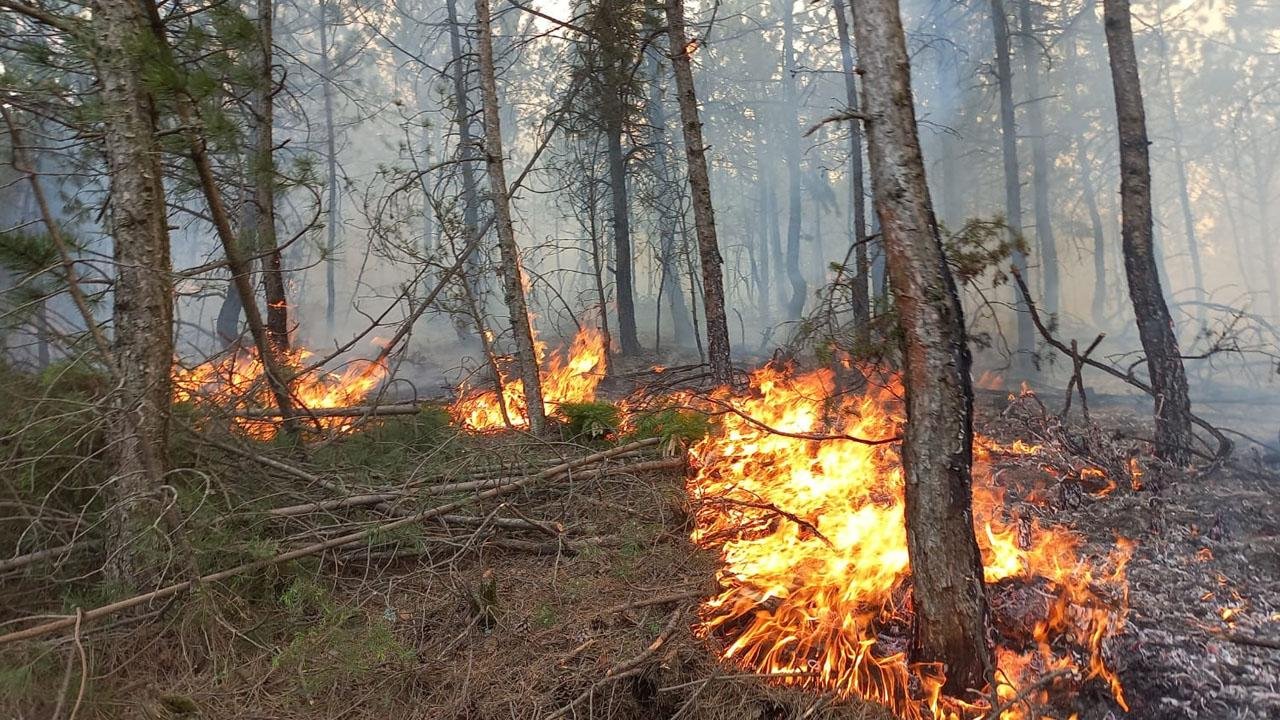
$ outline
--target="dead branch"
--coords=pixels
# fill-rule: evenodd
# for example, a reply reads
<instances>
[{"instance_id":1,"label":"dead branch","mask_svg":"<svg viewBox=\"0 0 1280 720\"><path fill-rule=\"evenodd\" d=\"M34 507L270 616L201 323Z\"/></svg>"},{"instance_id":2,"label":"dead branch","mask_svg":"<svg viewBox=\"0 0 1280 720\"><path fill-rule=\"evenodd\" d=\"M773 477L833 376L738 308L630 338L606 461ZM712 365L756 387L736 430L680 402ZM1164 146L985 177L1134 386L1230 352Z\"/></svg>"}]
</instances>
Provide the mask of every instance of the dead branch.
<instances>
[{"instance_id":1,"label":"dead branch","mask_svg":"<svg viewBox=\"0 0 1280 720\"><path fill-rule=\"evenodd\" d=\"M1071 349L1060 340L1056 338L1044 324L1021 274L1015 269L1011 273L1021 292L1034 325L1039 333L1048 344L1069 357L1073 356ZM1137 378L1130 372L1124 372L1112 366L1085 356L1080 356L1081 363L1102 371L1140 390L1154 398L1156 394L1152 387ZM1214 460L1219 461L1225 460L1233 448L1233 442L1215 426L1196 415L1191 414L1192 422L1213 436L1218 444L1218 449L1214 456Z\"/></svg>"},{"instance_id":2,"label":"dead branch","mask_svg":"<svg viewBox=\"0 0 1280 720\"><path fill-rule=\"evenodd\" d=\"M642 673L644 669L641 664L663 646L675 630L678 623L684 613L684 608L674 611L667 623L657 636L644 651L633 657L622 661L610 667L603 678L595 682L566 705L547 717L547 720L555 720L567 716L577 705L591 697L599 688L622 679Z\"/></svg>"},{"instance_id":3,"label":"dead branch","mask_svg":"<svg viewBox=\"0 0 1280 720\"><path fill-rule=\"evenodd\" d=\"M869 117L864 113L852 110L845 110L826 117L822 119L805 131L804 137L808 137L827 124L852 120L856 120L862 122L869 122Z\"/></svg>"},{"instance_id":4,"label":"dead branch","mask_svg":"<svg viewBox=\"0 0 1280 720\"><path fill-rule=\"evenodd\" d=\"M474 502L507 494L523 489L549 477L609 458L619 453L658 444L659 438L649 438L566 462L522 480L495 487L462 499L418 512L402 518L273 556L174 584L86 611L78 610L76 616L67 616L0 636L0 645L41 636L78 625L82 621L90 621L157 600L174 596L206 583L219 582L238 575L367 540L375 535L446 514Z\"/></svg>"},{"instance_id":5,"label":"dead branch","mask_svg":"<svg viewBox=\"0 0 1280 720\"><path fill-rule=\"evenodd\" d=\"M413 403L355 406L346 407L303 409L299 407L299 412L305 412L308 417L319 418L346 417L370 417L412 415L420 413L428 405ZM232 417L250 419L276 419L282 417L282 413L277 409L251 409L236 413Z\"/></svg>"}]
</instances>

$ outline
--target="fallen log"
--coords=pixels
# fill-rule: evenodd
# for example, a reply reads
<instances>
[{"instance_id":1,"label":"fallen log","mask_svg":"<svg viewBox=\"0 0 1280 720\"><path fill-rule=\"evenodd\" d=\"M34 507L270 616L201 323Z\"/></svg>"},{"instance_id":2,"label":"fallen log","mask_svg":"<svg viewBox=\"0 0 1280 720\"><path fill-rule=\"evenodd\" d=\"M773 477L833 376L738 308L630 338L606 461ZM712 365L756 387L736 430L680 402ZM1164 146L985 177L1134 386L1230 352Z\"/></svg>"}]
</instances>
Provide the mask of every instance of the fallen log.
<instances>
[{"instance_id":1,"label":"fallen log","mask_svg":"<svg viewBox=\"0 0 1280 720\"><path fill-rule=\"evenodd\" d=\"M153 601L172 597L206 583L219 582L238 575L366 540L378 534L450 513L473 502L514 492L543 480L584 465L598 462L621 453L657 444L660 438L649 438L563 463L535 475L401 518L273 556L181 582L85 611L78 609L76 615L66 616L30 627L0 635L0 645L41 636L88 622Z\"/></svg>"}]
</instances>

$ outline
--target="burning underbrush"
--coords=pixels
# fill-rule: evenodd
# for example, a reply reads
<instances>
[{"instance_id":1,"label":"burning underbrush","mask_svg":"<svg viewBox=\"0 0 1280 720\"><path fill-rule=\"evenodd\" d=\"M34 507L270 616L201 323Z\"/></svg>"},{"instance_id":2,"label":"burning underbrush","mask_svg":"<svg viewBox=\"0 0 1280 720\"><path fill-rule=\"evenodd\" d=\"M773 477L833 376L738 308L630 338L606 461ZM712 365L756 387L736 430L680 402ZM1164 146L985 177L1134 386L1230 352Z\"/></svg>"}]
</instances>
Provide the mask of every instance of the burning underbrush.
<instances>
[{"instance_id":1,"label":"burning underbrush","mask_svg":"<svg viewBox=\"0 0 1280 720\"><path fill-rule=\"evenodd\" d=\"M546 343L539 341L534 344L541 371L541 388L546 415L554 415L562 404L594 401L598 385L605 376L607 357L604 334L595 328L583 328L576 335L567 351L559 349L547 353ZM480 432L528 426L527 408L523 380L502 373L496 384L502 387L501 397L496 389L483 389L461 386L457 399L450 409L450 414L459 426L469 430Z\"/></svg>"},{"instance_id":2,"label":"burning underbrush","mask_svg":"<svg viewBox=\"0 0 1280 720\"><path fill-rule=\"evenodd\" d=\"M172 379L174 402L191 402L217 408L222 413L229 414L236 429L247 436L261 440L274 438L282 424L278 415L273 417L276 406L267 382L263 363L254 349L242 349L207 361L189 369L175 365ZM314 354L306 349L296 348L286 353L286 366L293 375L289 385L295 413L306 420L305 427L327 431L343 432L351 428L351 417L318 417L309 415L309 411L348 407L360 404L387 376L385 363L357 359L345 364L341 371L326 371L318 368L308 369Z\"/></svg>"},{"instance_id":3,"label":"burning underbrush","mask_svg":"<svg viewBox=\"0 0 1280 720\"><path fill-rule=\"evenodd\" d=\"M832 371L800 372L770 365L753 373L747 392L719 389L703 400L684 393L666 399L719 416L719 429L688 450L692 471L686 491L695 508L693 543L720 556L719 593L701 605L697 633L717 646L726 661L786 684L812 687L877 702L903 718L958 718L988 714L996 707L1003 718L1028 717L1022 706L1047 706L1091 683L1107 690L1120 707L1127 707L1121 684L1106 657L1107 642L1124 628L1127 612L1126 566L1133 544L1121 537L1106 558L1085 555L1076 532L1037 519L1037 488L1007 488L998 469L1001 457L1037 455L1041 448L1018 440L1006 446L980 436L975 443L974 492L975 530L982 553L996 652L995 689L961 699L942 697L943 669L911 662L912 595L903 506L903 474L897 439L904 421L899 389L893 381L860 395L837 395ZM599 333L581 332L566 353L554 353L543 363L546 407L552 413L560 403L593 401L605 355ZM463 390L451 411L456 423L475 431L525 425L523 388L518 380L502 379L507 422L495 391ZM1105 469L1080 467L1074 479L1100 496L1116 488ZM1013 489L1026 497L1005 497Z\"/></svg>"},{"instance_id":4,"label":"burning underbrush","mask_svg":"<svg viewBox=\"0 0 1280 720\"><path fill-rule=\"evenodd\" d=\"M896 389L890 385L861 396L836 396L830 371L800 374L768 366L754 373L747 394L719 391L712 400L723 409L720 431L691 449L692 474L687 491L696 508L693 542L720 554L719 593L701 606L698 631L721 647L725 660L785 683L816 687L881 703L903 718L969 717L991 711L991 702L970 698L971 704L940 696L942 670L910 662L912 596L903 509L903 476L896 438L903 422ZM1132 545L1121 538L1108 558L1081 557L1079 536L1069 530L1043 525L1020 504L1008 503L993 462L1004 454L1034 454L1039 448L1018 443L1006 447L981 437L975 444L974 493L975 529L982 552L997 650L996 695L1003 718L1025 717L1013 698L1049 706L1055 689L1075 688L1087 680L1107 685L1119 706L1126 707L1121 685L1105 657L1106 642L1123 628L1127 611L1126 565Z\"/></svg>"}]
</instances>

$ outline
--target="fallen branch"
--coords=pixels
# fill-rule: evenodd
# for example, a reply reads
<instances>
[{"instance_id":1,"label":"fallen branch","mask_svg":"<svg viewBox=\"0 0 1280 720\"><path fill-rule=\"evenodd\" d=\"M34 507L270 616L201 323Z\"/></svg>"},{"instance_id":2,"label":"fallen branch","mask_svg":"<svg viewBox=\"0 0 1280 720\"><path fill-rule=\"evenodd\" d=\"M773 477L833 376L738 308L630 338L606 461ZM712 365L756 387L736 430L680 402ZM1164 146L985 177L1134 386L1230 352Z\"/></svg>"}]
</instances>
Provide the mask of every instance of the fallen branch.
<instances>
[{"instance_id":1,"label":"fallen branch","mask_svg":"<svg viewBox=\"0 0 1280 720\"><path fill-rule=\"evenodd\" d=\"M320 542L277 555L174 584L86 611L77 609L77 615L64 617L0 636L0 645L41 636L100 618L153 601L174 596L206 583L218 582L238 575L366 540L373 536L446 514L477 501L511 493L534 484L539 481L585 465L599 462L618 454L659 443L659 438L649 438L566 462L527 478L490 489L462 499L415 513L406 517Z\"/></svg>"},{"instance_id":2,"label":"fallen branch","mask_svg":"<svg viewBox=\"0 0 1280 720\"><path fill-rule=\"evenodd\" d=\"M0 561L0 573L4 573L53 557L70 553L90 547L97 544L97 540L83 540L45 549L6 559Z\"/></svg>"},{"instance_id":3,"label":"fallen branch","mask_svg":"<svg viewBox=\"0 0 1280 720\"><path fill-rule=\"evenodd\" d=\"M400 403L399 404L373 405L327 408L299 409L298 412L304 412L310 417L320 418L369 417L412 415L419 414L427 405L415 403ZM232 417L250 419L278 419L283 416L278 409L251 409L236 413Z\"/></svg>"},{"instance_id":4,"label":"fallen branch","mask_svg":"<svg viewBox=\"0 0 1280 720\"><path fill-rule=\"evenodd\" d=\"M414 490L400 490L377 493L366 493L333 500L311 502L271 509L268 514L277 517L288 517L331 510L381 504L412 496L435 496L489 489L520 481L521 477L488 478L420 487ZM624 473L683 468L686 463L685 457L677 457L636 463L608 468L602 473L602 477ZM593 462L588 465L574 467L573 470L582 470L598 463ZM313 482L320 482L320 478L308 475ZM628 452L618 456L630 456L634 453ZM567 470L556 474L562 476ZM613 461L617 456L608 458Z\"/></svg>"},{"instance_id":5,"label":"fallen branch","mask_svg":"<svg viewBox=\"0 0 1280 720\"><path fill-rule=\"evenodd\" d=\"M663 646L674 631L685 610L681 608L673 612L666 625L645 650L633 657L615 664L606 672L605 677L595 682L566 705L547 717L547 720L556 720L567 715L575 707L592 696L599 688L624 678L631 677L644 672L641 664Z\"/></svg>"},{"instance_id":6,"label":"fallen branch","mask_svg":"<svg viewBox=\"0 0 1280 720\"><path fill-rule=\"evenodd\" d=\"M1044 339L1048 344L1069 357L1078 358L1080 363L1100 370L1140 390L1154 398L1156 394L1153 388L1129 373L1120 370L1107 364L1079 354L1074 355L1069 347L1054 336L1044 324L1024 280L1018 270L1012 270L1012 276L1019 287L1034 325ZM1233 442L1215 426L1196 415L1191 413L1191 421L1212 435L1218 443L1218 449L1214 457L1215 461L1225 460L1233 448Z\"/></svg>"}]
</instances>

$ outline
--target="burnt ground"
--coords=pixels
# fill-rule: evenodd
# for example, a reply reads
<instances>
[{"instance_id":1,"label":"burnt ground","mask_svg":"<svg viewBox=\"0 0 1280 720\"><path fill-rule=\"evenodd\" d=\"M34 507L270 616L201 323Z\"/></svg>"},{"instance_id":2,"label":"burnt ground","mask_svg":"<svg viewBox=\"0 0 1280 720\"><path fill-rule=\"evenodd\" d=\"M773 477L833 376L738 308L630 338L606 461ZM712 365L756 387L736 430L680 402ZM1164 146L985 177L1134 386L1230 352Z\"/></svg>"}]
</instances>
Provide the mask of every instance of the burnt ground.
<instances>
[{"instance_id":1,"label":"burnt ground","mask_svg":"<svg viewBox=\"0 0 1280 720\"><path fill-rule=\"evenodd\" d=\"M595 468L466 511L479 518L536 519L554 531L430 524L420 529L203 589L193 597L89 628L83 634L4 650L0 662L0 717L48 717L61 685L75 698L80 666L89 669L80 718L620 718L749 719L886 717L874 706L775 684L715 660L712 644L690 632L698 600L714 586L716 558L689 546L688 513L680 470L628 471L623 465L658 456L647 455ZM1003 442L1019 438L1045 443L1043 456L1005 460L1019 471L1008 474L1038 494L1036 514L1074 528L1088 538L1081 552L1103 556L1119 534L1138 542L1130 567L1130 628L1110 647L1133 712L1124 715L1103 692L1086 690L1044 717L1093 719L1264 718L1280 716L1280 592L1275 467L1221 467L1199 474L1160 468L1128 437L1148 431L1140 413L1128 402L1093 404L1099 430L1062 426L1031 403L991 393L979 397L978 430ZM518 474L591 451L572 443L537 443L510 436L421 438L373 431L333 447L348 491L399 484L406 476L446 483L487 467ZM263 532L282 547L385 519L378 509L333 510L284 520L255 516L217 541ZM225 476L253 476L272 507L325 496L326 489L301 484L242 459L208 456L202 460ZM1136 455L1146 473L1142 490L1124 483L1103 498L1061 476L1063 467L1094 463L1123 479L1128 458ZM92 606L103 598L63 595L58 600L20 595L29 612L62 612L73 600ZM308 468L322 474L338 471L320 456ZM214 555L203 562L221 568L236 558ZM371 467L353 474L352 457Z\"/></svg>"}]
</instances>

